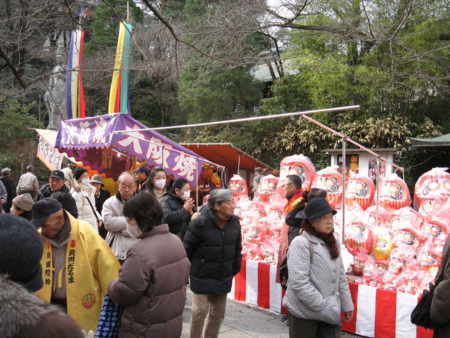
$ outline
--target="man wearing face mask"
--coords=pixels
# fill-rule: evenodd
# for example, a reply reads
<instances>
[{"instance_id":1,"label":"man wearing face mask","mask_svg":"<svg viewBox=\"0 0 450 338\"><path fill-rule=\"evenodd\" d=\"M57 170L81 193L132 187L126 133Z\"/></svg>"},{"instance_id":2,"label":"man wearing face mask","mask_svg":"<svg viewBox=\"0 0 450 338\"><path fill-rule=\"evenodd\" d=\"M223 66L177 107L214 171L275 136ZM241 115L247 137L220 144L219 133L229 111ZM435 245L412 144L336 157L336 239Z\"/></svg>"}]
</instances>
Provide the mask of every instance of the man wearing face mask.
<instances>
[{"instance_id":1,"label":"man wearing face mask","mask_svg":"<svg viewBox=\"0 0 450 338\"><path fill-rule=\"evenodd\" d=\"M233 277L240 271L241 263L241 229L239 218L234 215L234 208L233 197L230 191L226 189L217 189L212 191L208 200L208 208L201 213L189 226L184 239L184 244L188 257L191 261L190 284L193 293L192 302L192 316L190 338L197 338L206 337L210 338L217 337L225 314L227 294L231 289Z\"/></svg>"},{"instance_id":2,"label":"man wearing face mask","mask_svg":"<svg viewBox=\"0 0 450 338\"><path fill-rule=\"evenodd\" d=\"M44 281L44 286L35 294L46 301L60 306L85 330L95 330L100 313L103 298L107 292L108 283L119 274L119 264L107 244L93 229L88 223L76 219L63 209L62 205L57 200L50 198L46 198L34 203L32 211L32 222L36 228L40 228L43 245L43 253L41 261L42 276Z\"/></svg>"},{"instance_id":3,"label":"man wearing face mask","mask_svg":"<svg viewBox=\"0 0 450 338\"><path fill-rule=\"evenodd\" d=\"M163 212L163 223L168 223L170 232L177 235L182 239L183 238L192 216L194 212L194 201L190 196L191 193L190 186L187 180L183 178L178 178L173 181L171 188L168 194L164 196L162 200L160 201Z\"/></svg>"},{"instance_id":4,"label":"man wearing face mask","mask_svg":"<svg viewBox=\"0 0 450 338\"><path fill-rule=\"evenodd\" d=\"M71 193L76 203L78 212L78 219L86 222L90 224L98 234L98 228L101 223L101 216L97 212L95 208L95 189L90 183L88 173L86 169L80 167L76 167L73 174L75 180L77 184L71 189Z\"/></svg>"},{"instance_id":5,"label":"man wearing face mask","mask_svg":"<svg viewBox=\"0 0 450 338\"><path fill-rule=\"evenodd\" d=\"M130 199L136 194L137 186L134 178L132 174L128 172L123 172L118 179L118 193L106 200L103 206L102 215L104 226L108 233L105 240L110 244L113 252L122 264L125 261L128 251L133 245L137 243L138 239L132 237L127 228L128 225L127 220L123 213L124 203Z\"/></svg>"}]
</instances>

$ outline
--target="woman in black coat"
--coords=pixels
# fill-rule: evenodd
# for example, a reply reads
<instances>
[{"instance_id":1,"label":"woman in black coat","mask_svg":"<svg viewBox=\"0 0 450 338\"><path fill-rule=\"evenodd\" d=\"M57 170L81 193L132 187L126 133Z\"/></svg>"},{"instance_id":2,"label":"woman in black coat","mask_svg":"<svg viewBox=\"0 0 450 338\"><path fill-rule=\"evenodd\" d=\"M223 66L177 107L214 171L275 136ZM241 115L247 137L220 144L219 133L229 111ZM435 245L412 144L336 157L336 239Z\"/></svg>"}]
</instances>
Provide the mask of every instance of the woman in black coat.
<instances>
[{"instance_id":1,"label":"woman in black coat","mask_svg":"<svg viewBox=\"0 0 450 338\"><path fill-rule=\"evenodd\" d=\"M190 196L191 193L190 186L187 180L183 178L177 178L173 182L168 194L165 195L160 202L163 212L163 222L169 225L170 232L177 235L182 239L191 219L193 213L194 201Z\"/></svg>"}]
</instances>

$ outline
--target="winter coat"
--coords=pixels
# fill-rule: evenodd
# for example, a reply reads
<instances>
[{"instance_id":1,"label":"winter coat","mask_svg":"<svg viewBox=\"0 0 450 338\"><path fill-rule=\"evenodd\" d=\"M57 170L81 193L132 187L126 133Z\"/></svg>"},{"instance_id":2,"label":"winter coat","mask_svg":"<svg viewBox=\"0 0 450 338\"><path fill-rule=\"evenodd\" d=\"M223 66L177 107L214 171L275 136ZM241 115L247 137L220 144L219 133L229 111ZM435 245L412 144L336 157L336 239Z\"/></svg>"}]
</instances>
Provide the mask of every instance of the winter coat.
<instances>
[{"instance_id":1,"label":"winter coat","mask_svg":"<svg viewBox=\"0 0 450 338\"><path fill-rule=\"evenodd\" d=\"M47 303L31 293L21 286L8 279L0 275L0 337L5 338L85 338L76 322L64 313L58 308Z\"/></svg>"},{"instance_id":2,"label":"winter coat","mask_svg":"<svg viewBox=\"0 0 450 338\"><path fill-rule=\"evenodd\" d=\"M3 206L5 212L9 213L12 205L12 201L15 196L16 196L16 188L13 181L12 181L10 177L2 177L1 180L3 183L6 189L7 194L7 198L6 202Z\"/></svg>"},{"instance_id":3,"label":"winter coat","mask_svg":"<svg viewBox=\"0 0 450 338\"><path fill-rule=\"evenodd\" d=\"M289 248L288 255L288 269L289 275L287 291L283 302L293 316L304 319L316 320L335 325L339 325L341 321L341 312L346 312L353 311L353 304L341 257L333 260L323 240L304 232L293 240Z\"/></svg>"},{"instance_id":4,"label":"winter coat","mask_svg":"<svg viewBox=\"0 0 450 338\"><path fill-rule=\"evenodd\" d=\"M106 200L111 197L111 195L107 190L101 189L98 195L95 195L95 206L99 214L103 213L102 212L103 206Z\"/></svg>"},{"instance_id":5,"label":"winter coat","mask_svg":"<svg viewBox=\"0 0 450 338\"><path fill-rule=\"evenodd\" d=\"M74 189L71 189L71 193L76 203L77 208L78 212L78 219L86 222L90 224L94 230L98 233L98 221L96 220L101 220L101 215L97 213L95 206L95 198L94 194L95 192L95 188L91 187L86 188L82 186L82 188L79 192Z\"/></svg>"},{"instance_id":6,"label":"winter coat","mask_svg":"<svg viewBox=\"0 0 450 338\"><path fill-rule=\"evenodd\" d=\"M64 186L57 192L67 193L66 200L67 205L63 205L64 209L70 213L70 214L76 218L78 218L78 212L77 205L68 188L66 185L62 185ZM48 183L40 189L38 196L38 200L45 198L50 198L54 191L52 191Z\"/></svg>"},{"instance_id":7,"label":"winter coat","mask_svg":"<svg viewBox=\"0 0 450 338\"><path fill-rule=\"evenodd\" d=\"M102 215L104 226L108 233L106 240L108 243L112 243L111 247L113 252L119 260L123 261L126 259L128 250L140 240L131 237L127 230L127 221L123 213L124 202L116 196L112 196L106 200L103 206Z\"/></svg>"},{"instance_id":8,"label":"winter coat","mask_svg":"<svg viewBox=\"0 0 450 338\"><path fill-rule=\"evenodd\" d=\"M240 271L241 261L241 227L238 217L232 216L222 229L217 225L216 216L214 212L208 208L203 212L194 220L190 224L184 238L184 244L188 256L192 264L190 273L191 289L194 293L224 295L231 291L232 277Z\"/></svg>"},{"instance_id":9,"label":"winter coat","mask_svg":"<svg viewBox=\"0 0 450 338\"><path fill-rule=\"evenodd\" d=\"M155 337L174 338L180 338L182 330L182 317L186 299L186 287L190 268L190 264L182 243L178 237L169 233L169 227L165 224L158 226L141 236L142 239L129 250L127 258L121 269L120 277L112 281L109 287L109 294L114 303L124 306L119 338L151 338Z\"/></svg>"},{"instance_id":10,"label":"winter coat","mask_svg":"<svg viewBox=\"0 0 450 338\"><path fill-rule=\"evenodd\" d=\"M17 195L23 194L26 193L30 193L32 196L35 200L37 196L39 191L39 183L37 177L31 172L26 172L20 176L16 189Z\"/></svg>"},{"instance_id":11,"label":"winter coat","mask_svg":"<svg viewBox=\"0 0 450 338\"><path fill-rule=\"evenodd\" d=\"M298 235L301 228L301 220L295 218L295 217L300 211L304 209L305 205L305 203L300 203L295 206L293 210L289 211L287 215L286 216L285 222L288 227L289 225L288 236L288 245L291 245L290 244L294 238Z\"/></svg>"},{"instance_id":12,"label":"winter coat","mask_svg":"<svg viewBox=\"0 0 450 338\"><path fill-rule=\"evenodd\" d=\"M4 203L6 203L8 196L6 188L2 181L0 179L0 200L4 200ZM4 205L0 204L0 213L3 210L4 206Z\"/></svg>"},{"instance_id":13,"label":"winter coat","mask_svg":"<svg viewBox=\"0 0 450 338\"><path fill-rule=\"evenodd\" d=\"M160 202L163 212L163 223L167 223L169 226L170 232L176 234L182 239L190 222L191 217L190 213L183 208L185 201L177 196L173 194L169 193L162 198Z\"/></svg>"},{"instance_id":14,"label":"winter coat","mask_svg":"<svg viewBox=\"0 0 450 338\"><path fill-rule=\"evenodd\" d=\"M443 273L441 282L436 286L433 297L431 307L431 319L442 326L441 328L435 330L434 337L437 338L446 338L450 337L450 235L447 239L443 252L443 258L437 274L437 277Z\"/></svg>"}]
</instances>

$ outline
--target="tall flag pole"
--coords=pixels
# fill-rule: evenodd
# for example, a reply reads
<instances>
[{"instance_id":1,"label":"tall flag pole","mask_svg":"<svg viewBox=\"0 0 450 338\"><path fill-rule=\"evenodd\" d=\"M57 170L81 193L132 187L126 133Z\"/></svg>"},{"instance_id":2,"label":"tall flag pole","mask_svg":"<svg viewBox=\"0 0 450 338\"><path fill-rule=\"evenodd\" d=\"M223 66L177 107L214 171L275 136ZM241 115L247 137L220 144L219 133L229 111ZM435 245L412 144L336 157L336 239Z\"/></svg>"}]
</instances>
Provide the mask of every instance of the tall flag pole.
<instances>
[{"instance_id":1,"label":"tall flag pole","mask_svg":"<svg viewBox=\"0 0 450 338\"><path fill-rule=\"evenodd\" d=\"M82 73L80 69L84 55L84 48L85 32L80 29L70 32L70 39L68 51L68 58L66 80L66 106L68 118L82 118L86 117L84 89L82 79ZM80 12L80 18L85 15L85 11Z\"/></svg>"},{"instance_id":2,"label":"tall flag pole","mask_svg":"<svg viewBox=\"0 0 450 338\"><path fill-rule=\"evenodd\" d=\"M131 33L133 28L132 24L128 22L120 22L118 41L116 51L114 68L110 92L109 96L108 113L114 113L118 112L127 113L129 112L128 83L129 59Z\"/></svg>"}]
</instances>

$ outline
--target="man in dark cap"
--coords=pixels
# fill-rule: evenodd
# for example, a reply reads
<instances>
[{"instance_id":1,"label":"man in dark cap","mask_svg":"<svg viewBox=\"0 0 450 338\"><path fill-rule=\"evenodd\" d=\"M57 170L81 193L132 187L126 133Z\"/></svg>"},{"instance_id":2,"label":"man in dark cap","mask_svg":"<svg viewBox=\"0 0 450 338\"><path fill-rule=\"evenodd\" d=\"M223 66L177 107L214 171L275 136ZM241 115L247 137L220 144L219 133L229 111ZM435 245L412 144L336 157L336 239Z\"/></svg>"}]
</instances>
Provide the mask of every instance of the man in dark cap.
<instances>
[{"instance_id":1,"label":"man in dark cap","mask_svg":"<svg viewBox=\"0 0 450 338\"><path fill-rule=\"evenodd\" d=\"M184 244L188 257L191 261L190 286L193 293L192 304L191 338L201 338L207 317L204 337L217 337L225 315L227 293L231 292L232 278L240 271L241 261L241 229L239 218L234 215L234 204L231 192L226 189L215 189L210 194L208 201L208 208L201 212L199 216L191 222L184 238Z\"/></svg>"},{"instance_id":2,"label":"man in dark cap","mask_svg":"<svg viewBox=\"0 0 450 338\"><path fill-rule=\"evenodd\" d=\"M4 338L80 338L84 337L78 325L68 316L59 309L43 301L32 293L40 289L43 284L40 261L42 256L43 246L39 235L31 223L20 217L5 214L0 216L0 245L2 249L0 260L0 336Z\"/></svg>"},{"instance_id":3,"label":"man in dark cap","mask_svg":"<svg viewBox=\"0 0 450 338\"><path fill-rule=\"evenodd\" d=\"M36 294L47 302L59 305L67 310L68 314L85 330L95 330L103 298L106 293L109 282L118 275L119 264L108 245L95 231L90 224L76 219L65 211L57 200L50 198L45 198L35 203L32 210L33 222L36 228L41 228L41 235L44 245L44 253L41 262L44 281L44 287Z\"/></svg>"},{"instance_id":4,"label":"man in dark cap","mask_svg":"<svg viewBox=\"0 0 450 338\"><path fill-rule=\"evenodd\" d=\"M140 191L145 188L149 178L150 174L150 170L147 166L143 165L136 169L135 168L134 174L138 187L138 191Z\"/></svg>"},{"instance_id":5,"label":"man in dark cap","mask_svg":"<svg viewBox=\"0 0 450 338\"><path fill-rule=\"evenodd\" d=\"M56 192L61 192L68 195L66 198L67 200L67 208L65 207L66 210L70 210L72 211L77 210L76 215L72 215L78 218L78 211L76 203L74 199L70 193L69 188L65 184L65 178L64 173L60 170L52 170L50 174L48 181L49 183L44 185L40 190L38 200L51 197L52 194Z\"/></svg>"}]
</instances>

